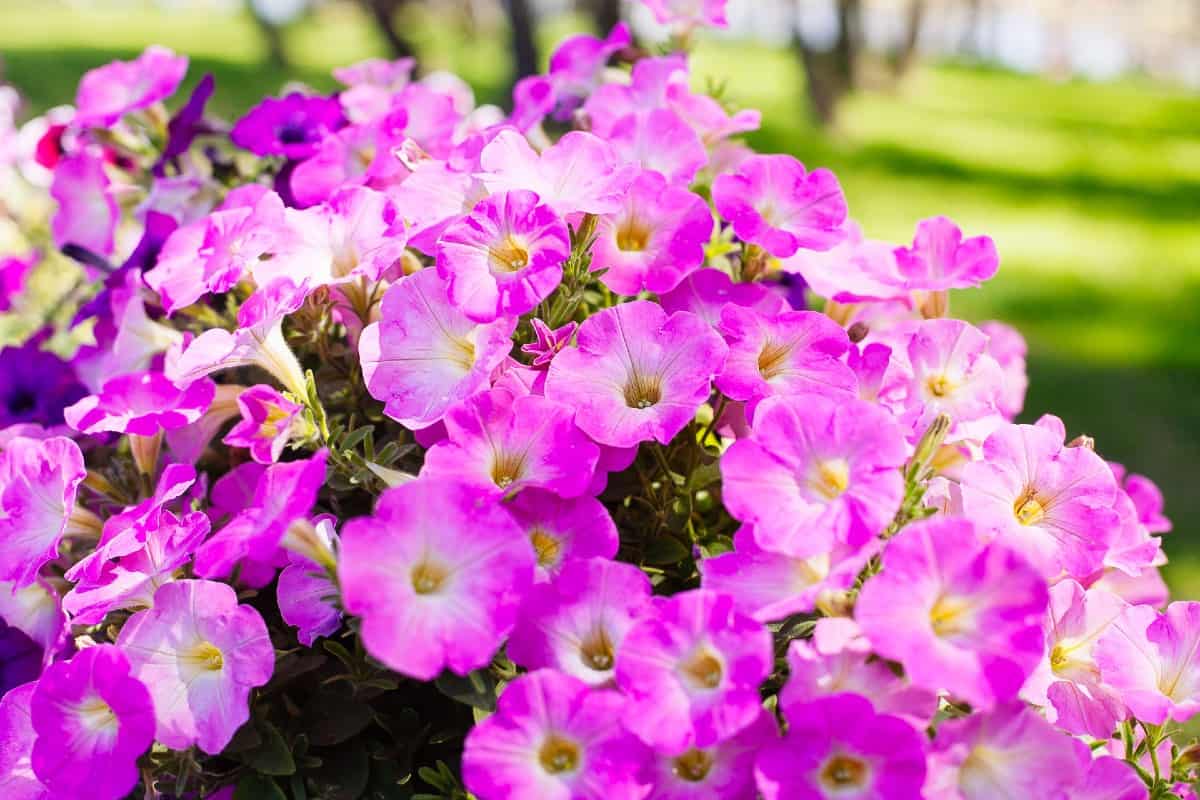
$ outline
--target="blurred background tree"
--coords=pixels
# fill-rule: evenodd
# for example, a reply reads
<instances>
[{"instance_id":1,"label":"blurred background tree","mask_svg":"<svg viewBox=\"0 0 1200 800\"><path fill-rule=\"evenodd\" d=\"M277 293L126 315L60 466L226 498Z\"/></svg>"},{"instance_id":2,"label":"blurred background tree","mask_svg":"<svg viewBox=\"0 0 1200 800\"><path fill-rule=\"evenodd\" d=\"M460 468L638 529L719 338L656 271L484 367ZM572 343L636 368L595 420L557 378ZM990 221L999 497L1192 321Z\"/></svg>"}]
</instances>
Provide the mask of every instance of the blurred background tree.
<instances>
[{"instance_id":1,"label":"blurred background tree","mask_svg":"<svg viewBox=\"0 0 1200 800\"><path fill-rule=\"evenodd\" d=\"M916 219L940 213L951 215L969 232L993 235L1003 260L999 276L982 290L957 294L953 311L976 322L996 318L1017 326L1028 337L1031 384L1024 420L1051 411L1062 416L1072 433L1091 433L1103 454L1159 481L1178 532L1168 537L1168 579L1186 595L1200 593L1200 400L1200 0L729 0L730 30L701 34L691 60L697 88L715 87L726 104L763 109L763 128L748 137L759 151L792 153L809 165L835 169L846 190L852 214L872 237L909 241ZM27 95L30 114L70 101L81 73L114 58L131 58L152 41L192 56L187 91L207 71L217 76L213 110L230 119L292 80L334 92L330 68L367 58L415 54L424 71L452 69L472 84L479 101L508 105L513 78L545 63L558 39L580 30L607 31L617 19L629 20L640 44L651 53L667 33L628 0L274 0L171 0L0 0L0 55L4 76ZM0 212L0 249L4 248L6 220ZM0 344L8 332L0 318Z\"/></svg>"}]
</instances>

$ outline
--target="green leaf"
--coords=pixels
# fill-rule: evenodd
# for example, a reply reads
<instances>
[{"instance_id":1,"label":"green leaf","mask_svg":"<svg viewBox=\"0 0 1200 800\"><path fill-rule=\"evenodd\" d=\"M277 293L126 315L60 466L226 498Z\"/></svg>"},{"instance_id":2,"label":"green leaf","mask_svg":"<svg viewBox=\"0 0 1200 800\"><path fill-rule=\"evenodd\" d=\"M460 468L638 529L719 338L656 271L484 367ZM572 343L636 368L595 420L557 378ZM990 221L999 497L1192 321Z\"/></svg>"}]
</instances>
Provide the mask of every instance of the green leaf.
<instances>
[{"instance_id":1,"label":"green leaf","mask_svg":"<svg viewBox=\"0 0 1200 800\"><path fill-rule=\"evenodd\" d=\"M269 777L255 773L246 773L239 781L234 791L233 800L287 800L286 795L273 780Z\"/></svg>"},{"instance_id":2,"label":"green leaf","mask_svg":"<svg viewBox=\"0 0 1200 800\"><path fill-rule=\"evenodd\" d=\"M263 721L257 725L261 738L261 742L258 747L248 751L240 756L241 760L258 772L266 775L285 776L294 774L296 770L295 762L288 744L278 729L269 722Z\"/></svg>"},{"instance_id":3,"label":"green leaf","mask_svg":"<svg viewBox=\"0 0 1200 800\"><path fill-rule=\"evenodd\" d=\"M374 715L370 706L355 698L344 682L326 687L321 693L315 695L304 707L301 723L309 735L313 747L324 747L344 742L364 730L372 721Z\"/></svg>"},{"instance_id":4,"label":"green leaf","mask_svg":"<svg viewBox=\"0 0 1200 800\"><path fill-rule=\"evenodd\" d=\"M315 796L325 800L356 800L360 798L367 786L369 778L369 760L366 750L358 743L350 743L325 756L321 768L309 776L316 789Z\"/></svg>"},{"instance_id":5,"label":"green leaf","mask_svg":"<svg viewBox=\"0 0 1200 800\"><path fill-rule=\"evenodd\" d=\"M659 536L650 542L645 551L643 561L648 564L655 565L661 565L676 564L690 557L691 552L683 543L671 536Z\"/></svg>"},{"instance_id":6,"label":"green leaf","mask_svg":"<svg viewBox=\"0 0 1200 800\"><path fill-rule=\"evenodd\" d=\"M442 673L435 681L436 688L451 699L474 708L492 712L496 707L496 680L488 669L472 671L467 677L461 677L447 671Z\"/></svg>"}]
</instances>

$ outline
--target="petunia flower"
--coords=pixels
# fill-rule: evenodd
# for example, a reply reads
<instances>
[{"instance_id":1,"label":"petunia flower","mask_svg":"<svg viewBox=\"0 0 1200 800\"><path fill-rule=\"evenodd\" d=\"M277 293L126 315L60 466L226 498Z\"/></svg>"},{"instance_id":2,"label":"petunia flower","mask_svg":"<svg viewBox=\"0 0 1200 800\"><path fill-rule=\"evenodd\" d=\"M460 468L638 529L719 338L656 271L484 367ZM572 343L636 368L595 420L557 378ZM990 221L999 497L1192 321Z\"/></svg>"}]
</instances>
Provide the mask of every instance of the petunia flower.
<instances>
[{"instance_id":1,"label":"petunia flower","mask_svg":"<svg viewBox=\"0 0 1200 800\"><path fill-rule=\"evenodd\" d=\"M9 440L0 451L0 581L12 582L19 588L30 585L43 565L57 557L60 542L67 536L97 537L102 523L96 515L76 503L77 488L86 476L82 453L74 441L63 437L54 437L41 441L23 437Z\"/></svg>"},{"instance_id":2,"label":"petunia flower","mask_svg":"<svg viewBox=\"0 0 1200 800\"><path fill-rule=\"evenodd\" d=\"M450 407L484 388L490 374L503 360L510 349L515 320L506 318L484 325L474 323L450 303L445 284L432 269L423 270L401 280L389 289L382 302L381 321L367 326L360 339L359 350L365 382L372 396L385 403L385 413L407 427L422 429L440 421Z\"/></svg>"},{"instance_id":3,"label":"petunia flower","mask_svg":"<svg viewBox=\"0 0 1200 800\"><path fill-rule=\"evenodd\" d=\"M532 582L534 555L515 523L498 503L466 485L444 479L424 478L389 489L379 497L373 516L350 520L343 527L338 571L346 612L362 618L361 636L368 652L394 670L421 680L431 680L447 667L460 676L487 664L515 623L521 599Z\"/></svg>"},{"instance_id":4,"label":"petunia flower","mask_svg":"<svg viewBox=\"0 0 1200 800\"><path fill-rule=\"evenodd\" d=\"M840 185L832 173L824 169L808 172L799 161L788 155L762 155L749 158L732 174L721 175L713 182L712 193L717 210L731 224L738 238L761 247L776 258L791 257L798 249L827 250L839 243L845 236L842 226L846 217L846 203Z\"/></svg>"},{"instance_id":5,"label":"petunia flower","mask_svg":"<svg viewBox=\"0 0 1200 800\"><path fill-rule=\"evenodd\" d=\"M435 255L438 239L446 227L470 213L474 206L490 194L476 178L443 161L428 159L412 164L412 172L399 186L389 187L387 193L409 233L409 247L429 255Z\"/></svg>"},{"instance_id":6,"label":"petunia flower","mask_svg":"<svg viewBox=\"0 0 1200 800\"><path fill-rule=\"evenodd\" d=\"M87 394L71 365L52 353L41 349L44 340L36 336L19 347L0 347L0 429L21 425L36 425L51 429L63 427L63 410Z\"/></svg>"},{"instance_id":7,"label":"petunia flower","mask_svg":"<svg viewBox=\"0 0 1200 800\"><path fill-rule=\"evenodd\" d=\"M285 623L298 629L297 635L301 644L311 647L317 638L328 636L340 627L342 614L333 601L338 595L337 587L324 566L308 556L289 550L288 556L291 563L280 572L276 592L280 613ZM331 553L339 540L331 520L325 517L312 527L311 533L326 553Z\"/></svg>"},{"instance_id":8,"label":"petunia flower","mask_svg":"<svg viewBox=\"0 0 1200 800\"><path fill-rule=\"evenodd\" d=\"M100 392L84 398L65 410L66 421L71 427L85 434L112 432L147 437L162 431L177 429L196 422L207 410L215 394L215 385L211 380L201 379L180 388L167 379L161 372L140 372L115 377L105 382Z\"/></svg>"},{"instance_id":9,"label":"petunia flower","mask_svg":"<svg viewBox=\"0 0 1200 800\"><path fill-rule=\"evenodd\" d=\"M1037 570L1015 551L998 542L983 544L974 525L964 518L943 518L911 524L886 545L882 572L864 584L855 609L855 618L879 655L901 662L912 685L935 691L945 690L982 710L1013 699L1043 654L1042 618L1048 603L1046 584Z\"/></svg>"},{"instance_id":10,"label":"petunia flower","mask_svg":"<svg viewBox=\"0 0 1200 800\"><path fill-rule=\"evenodd\" d=\"M1067 731L1100 739L1110 738L1119 720L1124 718L1124 705L1118 693L1104 683L1095 659L1096 642L1128 605L1118 596L1099 588L1084 589L1079 583L1068 579L1051 586L1049 592L1050 602L1046 619L1046 653L1038 667L1026 682L1020 696L1031 703L1045 708L1049 720Z\"/></svg>"},{"instance_id":11,"label":"petunia flower","mask_svg":"<svg viewBox=\"0 0 1200 800\"><path fill-rule=\"evenodd\" d=\"M939 726L934 744L925 796L961 800L994 800L999 789L1012 797L1044 798L1059 797L1079 783L1084 773L1072 739L1054 728L1029 707L1020 703L1008 703L992 711L944 721Z\"/></svg>"},{"instance_id":12,"label":"petunia flower","mask_svg":"<svg viewBox=\"0 0 1200 800\"><path fill-rule=\"evenodd\" d=\"M452 477L494 496L513 495L529 487L546 489L564 497L577 497L589 488L599 455L599 448L575 425L573 409L538 395L525 395L512 399L504 392L494 390L475 395L449 410L444 419L448 438L429 448L420 475Z\"/></svg>"},{"instance_id":13,"label":"petunia flower","mask_svg":"<svg viewBox=\"0 0 1200 800\"><path fill-rule=\"evenodd\" d=\"M900 717L919 729L928 727L939 708L936 692L912 686L885 662L873 656L870 643L853 620L842 617L825 617L817 620L811 640L795 639L789 644L787 655L789 677L780 694L780 705L788 719L802 717L804 707L814 700L832 695L851 693L867 698L879 713Z\"/></svg>"},{"instance_id":14,"label":"petunia flower","mask_svg":"<svg viewBox=\"0 0 1200 800\"><path fill-rule=\"evenodd\" d=\"M392 155L392 150L403 145L406 138L404 130L408 122L408 114L399 108L379 118L347 126L324 138L313 156L296 165L290 176L289 186L298 206L305 207L316 205L328 200L338 189L362 185L383 189L400 183L409 173L408 169Z\"/></svg>"},{"instance_id":15,"label":"petunia flower","mask_svg":"<svg viewBox=\"0 0 1200 800\"><path fill-rule=\"evenodd\" d=\"M685 188L692 183L698 173L708 162L709 157L704 144L692 126L676 112L667 108L655 108L648 111L630 114L616 122L607 138L622 160L661 175L671 186ZM670 147L664 147L663 142L671 142Z\"/></svg>"},{"instance_id":16,"label":"petunia flower","mask_svg":"<svg viewBox=\"0 0 1200 800\"><path fill-rule=\"evenodd\" d=\"M1113 688L1135 718L1148 724L1161 725L1170 720L1185 722L1200 712L1200 602L1173 602L1161 613L1149 606L1130 606L1112 623L1095 644L1094 657L1103 681Z\"/></svg>"},{"instance_id":17,"label":"petunia flower","mask_svg":"<svg viewBox=\"0 0 1200 800\"><path fill-rule=\"evenodd\" d=\"M562 268L572 248L566 223L547 205L541 204L537 195L529 191L515 190L485 198L462 220L447 227L439 240L437 256L437 273L447 281L450 301L473 321L490 322L504 316L519 316L532 309L553 292L562 279Z\"/></svg>"},{"instance_id":18,"label":"petunia flower","mask_svg":"<svg viewBox=\"0 0 1200 800\"><path fill-rule=\"evenodd\" d=\"M66 157L55 166L49 194L59 203L51 221L51 232L55 246L60 249L68 245L81 247L101 256L111 255L114 250L119 211L112 184L106 172L102 158L89 149Z\"/></svg>"},{"instance_id":19,"label":"petunia flower","mask_svg":"<svg viewBox=\"0 0 1200 800\"><path fill-rule=\"evenodd\" d=\"M754 800L757 796L754 778L755 761L759 752L776 741L780 735L773 715L761 709L755 721L731 737L709 748L693 748L680 755L656 753L652 770L653 787L646 800Z\"/></svg>"},{"instance_id":20,"label":"petunia flower","mask_svg":"<svg viewBox=\"0 0 1200 800\"><path fill-rule=\"evenodd\" d=\"M197 575L207 578L225 577L239 561L249 558L261 561L272 557L287 535L289 527L298 520L306 519L325 481L328 451L321 449L310 459L275 464L267 468L259 480L250 504L202 545L196 552L194 569Z\"/></svg>"},{"instance_id":21,"label":"petunia flower","mask_svg":"<svg viewBox=\"0 0 1200 800\"><path fill-rule=\"evenodd\" d=\"M773 659L770 632L763 625L736 611L731 597L698 588L655 601L655 609L630 628L616 659L616 683L632 700L624 716L625 726L648 744L665 754L681 755L693 747L706 748L734 735L754 722L761 705L757 687L771 671Z\"/></svg>"},{"instance_id":22,"label":"petunia flower","mask_svg":"<svg viewBox=\"0 0 1200 800\"><path fill-rule=\"evenodd\" d=\"M577 679L552 670L538 670L517 678L500 694L496 712L474 726L467 735L462 760L463 779L467 789L480 800L502 800L521 796L549 800L639 800L646 795L648 753L642 745L621 727L621 715L627 701L614 691L593 689Z\"/></svg>"},{"instance_id":23,"label":"petunia flower","mask_svg":"<svg viewBox=\"0 0 1200 800\"><path fill-rule=\"evenodd\" d=\"M617 528L605 506L593 497L588 495L565 499L551 492L537 489L530 489L522 492L505 505L532 546L536 559L535 578L536 582L545 582L560 574L565 565L573 560L597 557L608 559L615 557L619 544Z\"/></svg>"},{"instance_id":24,"label":"petunia flower","mask_svg":"<svg viewBox=\"0 0 1200 800\"><path fill-rule=\"evenodd\" d=\"M727 27L726 7L728 0L642 0L650 10L659 24L683 26L688 29L697 25L707 25L720 28Z\"/></svg>"},{"instance_id":25,"label":"petunia flower","mask_svg":"<svg viewBox=\"0 0 1200 800\"><path fill-rule=\"evenodd\" d=\"M788 310L787 300L760 283L734 283L727 273L714 268L702 268L685 277L674 289L661 295L660 302L668 313L686 311L697 315L714 328L719 326L723 309L728 303L754 310L765 316L773 316Z\"/></svg>"},{"instance_id":26,"label":"petunia flower","mask_svg":"<svg viewBox=\"0 0 1200 800\"><path fill-rule=\"evenodd\" d=\"M1035 425L1003 425L984 441L983 459L963 466L961 488L964 513L974 519L984 530L1025 555L1049 579L1065 573L1082 581L1101 567L1107 548L1117 535L1121 520L1113 505L1119 492L1114 476L1105 461L1089 448L1064 446L1065 431L1061 420L1047 415Z\"/></svg>"},{"instance_id":27,"label":"petunia flower","mask_svg":"<svg viewBox=\"0 0 1200 800\"><path fill-rule=\"evenodd\" d=\"M767 398L756 409L751 435L734 443L720 460L725 504L733 518L754 526L754 536L760 547L799 557L831 553L837 541L857 549L885 528L900 507L904 485L899 469L908 456L899 425L881 408L848 395L845 399L807 393Z\"/></svg>"},{"instance_id":28,"label":"petunia flower","mask_svg":"<svg viewBox=\"0 0 1200 800\"><path fill-rule=\"evenodd\" d=\"M989 337L988 352L996 361L1005 375L997 401L998 408L1004 416L1011 421L1022 411L1029 382L1026 367L1027 344L1019 331L1003 323L992 321L982 323L978 328Z\"/></svg>"},{"instance_id":29,"label":"petunia flower","mask_svg":"<svg viewBox=\"0 0 1200 800\"><path fill-rule=\"evenodd\" d=\"M46 787L61 796L88 797L98 800L118 800L127 796L139 780L138 758L151 747L155 734L155 710L148 687L131 674L131 663L123 651L112 644L84 648L68 662L52 663L40 678L30 702L31 719L36 736L31 755L32 770Z\"/></svg>"},{"instance_id":30,"label":"petunia flower","mask_svg":"<svg viewBox=\"0 0 1200 800\"><path fill-rule=\"evenodd\" d=\"M636 172L636 167L622 163L609 143L592 134L580 131L571 131L540 154L536 153L524 136L513 130L503 130L484 147L479 156L480 170L476 177L494 194L517 190L531 190L558 214L565 217L577 213L604 214L617 212Z\"/></svg>"},{"instance_id":31,"label":"petunia flower","mask_svg":"<svg viewBox=\"0 0 1200 800\"><path fill-rule=\"evenodd\" d=\"M791 257L781 261L781 269L790 274L798 274L815 294L828 300L844 303L892 300L908 296L897 269L894 248L886 242L865 238L860 226L848 218L844 226L846 237L841 243L825 251L799 250Z\"/></svg>"},{"instance_id":32,"label":"petunia flower","mask_svg":"<svg viewBox=\"0 0 1200 800\"><path fill-rule=\"evenodd\" d=\"M864 565L876 549L872 547L852 547L836 541L831 551L799 557L764 549L757 542L752 528L744 526L735 533L733 551L702 560L698 565L704 588L730 595L734 600L738 610L762 622L779 621L793 614L811 612L827 597L850 588Z\"/></svg>"},{"instance_id":33,"label":"petunia flower","mask_svg":"<svg viewBox=\"0 0 1200 800\"><path fill-rule=\"evenodd\" d=\"M1158 486L1148 477L1127 471L1123 466L1114 462L1108 462L1118 482L1131 499L1139 522L1150 534L1160 534L1168 532L1172 529L1172 522L1163 514L1164 502L1162 493Z\"/></svg>"},{"instance_id":34,"label":"petunia flower","mask_svg":"<svg viewBox=\"0 0 1200 800\"><path fill-rule=\"evenodd\" d=\"M181 580L162 585L155 594L153 608L132 615L121 630L116 644L127 654L135 675L151 692L157 722L155 740L171 749L182 750L196 744L204 753L219 754L250 715L248 701L251 689L266 684L274 670L275 654L262 616L250 605L239 605L236 592L230 585L204 580Z\"/></svg>"},{"instance_id":35,"label":"petunia flower","mask_svg":"<svg viewBox=\"0 0 1200 800\"><path fill-rule=\"evenodd\" d=\"M39 263L40 255L37 251L33 251L25 256L7 255L0 258L0 312L6 312L12 310L15 300L19 303L25 294L28 280L35 266Z\"/></svg>"},{"instance_id":36,"label":"petunia flower","mask_svg":"<svg viewBox=\"0 0 1200 800\"><path fill-rule=\"evenodd\" d=\"M75 103L76 111L73 124L83 127L109 127L127 113L147 107L173 94L187 71L188 59L164 47L153 45L145 49L134 61L114 61L104 66L88 71L80 80Z\"/></svg>"},{"instance_id":37,"label":"petunia flower","mask_svg":"<svg viewBox=\"0 0 1200 800\"><path fill-rule=\"evenodd\" d=\"M908 290L933 291L977 287L994 275L999 268L999 260L991 237L981 236L964 239L961 230L948 218L939 216L923 220L918 223L912 246L908 248L902 247L895 250L896 266Z\"/></svg>"},{"instance_id":38,"label":"petunia flower","mask_svg":"<svg viewBox=\"0 0 1200 800\"><path fill-rule=\"evenodd\" d=\"M845 798L887 798L891 800L919 800L926 773L925 741L923 736L908 723L898 717L877 713L867 698L853 694L836 694L793 707L787 712L788 732L782 740L763 749L758 756L755 772L757 786L765 800L813 800Z\"/></svg>"},{"instance_id":39,"label":"petunia flower","mask_svg":"<svg viewBox=\"0 0 1200 800\"><path fill-rule=\"evenodd\" d=\"M598 443L624 448L652 438L666 445L687 423L710 395L712 378L720 369L726 354L726 343L699 318L683 311L669 316L657 304L647 301L635 301L599 311L582 323L577 334L578 348L564 350L552 361L546 385L546 396L576 409L576 424Z\"/></svg>"},{"instance_id":40,"label":"petunia flower","mask_svg":"<svg viewBox=\"0 0 1200 800\"><path fill-rule=\"evenodd\" d=\"M845 331L824 314L808 311L791 311L770 317L730 303L722 311L719 329L730 347L723 371L716 379L717 388L729 398L741 401L754 401L773 395L789 395L803 392L843 396L857 391L857 382L851 370L841 359L851 345Z\"/></svg>"},{"instance_id":41,"label":"petunia flower","mask_svg":"<svg viewBox=\"0 0 1200 800\"><path fill-rule=\"evenodd\" d=\"M292 159L304 159L314 154L322 140L340 127L344 122L339 104L336 99L314 96L293 92L282 98L268 97L239 119L230 133L230 138L235 145L261 156L280 155Z\"/></svg>"},{"instance_id":42,"label":"petunia flower","mask_svg":"<svg viewBox=\"0 0 1200 800\"><path fill-rule=\"evenodd\" d=\"M241 419L222 440L226 445L249 448L252 459L260 463L269 464L276 462L291 439L303 433L308 427L303 417L304 406L293 402L270 386L259 384L242 391L237 398L237 405L241 413Z\"/></svg>"},{"instance_id":43,"label":"petunia flower","mask_svg":"<svg viewBox=\"0 0 1200 800\"><path fill-rule=\"evenodd\" d=\"M618 294L633 296L642 291L661 293L675 289L687 275L702 265L713 224L711 213L703 199L686 189L668 185L665 179L656 172L642 172L629 188L618 211L600 217L593 246L591 267L593 271L605 270L599 280Z\"/></svg>"},{"instance_id":44,"label":"petunia flower","mask_svg":"<svg viewBox=\"0 0 1200 800\"><path fill-rule=\"evenodd\" d=\"M639 617L651 612L651 585L639 567L602 558L571 559L553 581L533 587L526 598L507 647L507 653L514 662L528 669L552 668L595 686L611 684L614 678L614 666L626 635Z\"/></svg>"},{"instance_id":45,"label":"petunia flower","mask_svg":"<svg viewBox=\"0 0 1200 800\"><path fill-rule=\"evenodd\" d=\"M59 797L44 785L33 772L31 758L37 734L33 727L30 707L33 694L37 686L36 682L29 682L12 689L0 696L0 794L7 800L55 800Z\"/></svg>"},{"instance_id":46,"label":"petunia flower","mask_svg":"<svg viewBox=\"0 0 1200 800\"><path fill-rule=\"evenodd\" d=\"M632 36L628 24L619 21L604 39L587 34L576 34L565 38L552 52L549 60L547 76L553 85L558 102L556 117L561 120L568 120L572 111L601 83L602 74L612 56L632 44Z\"/></svg>"},{"instance_id":47,"label":"petunia flower","mask_svg":"<svg viewBox=\"0 0 1200 800\"><path fill-rule=\"evenodd\" d=\"M571 321L556 329L552 330L541 320L536 317L529 319L536 337L534 342L522 344L521 351L534 357L529 365L534 369L543 370L548 368L555 355L570 344L578 327L578 323Z\"/></svg>"}]
</instances>

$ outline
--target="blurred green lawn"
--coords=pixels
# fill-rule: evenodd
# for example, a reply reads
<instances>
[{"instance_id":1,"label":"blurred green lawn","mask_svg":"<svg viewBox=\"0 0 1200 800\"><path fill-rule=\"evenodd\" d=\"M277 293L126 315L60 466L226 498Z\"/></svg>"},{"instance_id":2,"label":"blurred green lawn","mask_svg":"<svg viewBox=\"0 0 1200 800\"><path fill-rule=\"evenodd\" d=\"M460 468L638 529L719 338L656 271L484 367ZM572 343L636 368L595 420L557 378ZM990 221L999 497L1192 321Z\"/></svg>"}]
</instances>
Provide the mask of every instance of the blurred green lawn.
<instances>
[{"instance_id":1,"label":"blurred green lawn","mask_svg":"<svg viewBox=\"0 0 1200 800\"><path fill-rule=\"evenodd\" d=\"M956 294L954 310L972 320L1000 319L1021 327L1031 343L1028 419L1050 411L1064 417L1069 431L1094 435L1103 454L1150 476L1163 487L1176 530L1168 539L1168 577L1178 594L1200 597L1200 489L1200 205L1200 96L1132 78L1111 84L1058 83L986 69L947 65L919 69L896 91L863 92L846 102L838 130L824 134L806 123L800 69L789 53L757 44L710 43L700 47L694 64L698 80L725 80L728 100L763 109L765 125L751 140L760 149L794 153L809 165L833 167L844 184L853 214L870 235L904 242L920 217L945 212L971 233L987 232L997 240L1003 263L1001 274L984 289ZM59 5L0 0L0 48L7 80L22 88L37 110L69 100L81 72L115 57L128 58L154 41L192 55L191 83L207 70L217 75L216 109L230 116L292 79L330 90L329 68L383 52L382 41L353 9L335 5L289 29L287 43L295 66L283 73L262 65L263 44L249 20L192 13L165 14L134 3L109 12L69 10ZM483 101L502 101L507 79L504 36L466 30L459 23L413 15L405 25L429 69L449 68L469 79ZM547 47L572 26L560 20L542 32Z\"/></svg>"}]
</instances>

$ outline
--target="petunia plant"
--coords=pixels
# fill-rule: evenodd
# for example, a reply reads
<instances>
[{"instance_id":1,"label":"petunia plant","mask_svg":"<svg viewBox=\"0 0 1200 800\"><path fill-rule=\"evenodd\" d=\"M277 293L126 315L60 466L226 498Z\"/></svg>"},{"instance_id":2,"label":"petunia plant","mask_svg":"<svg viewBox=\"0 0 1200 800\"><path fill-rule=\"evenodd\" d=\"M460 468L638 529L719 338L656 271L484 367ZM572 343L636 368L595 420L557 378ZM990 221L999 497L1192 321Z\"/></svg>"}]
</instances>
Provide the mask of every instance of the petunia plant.
<instances>
[{"instance_id":1,"label":"petunia plant","mask_svg":"<svg viewBox=\"0 0 1200 800\"><path fill-rule=\"evenodd\" d=\"M755 153L739 136L758 127L760 114L698 91L687 48L703 27L726 25L724 0L645 0L650 14L672 31L672 50L647 54L622 23L606 36L572 35L553 52L547 72L516 84L511 111L476 105L468 84L445 72L416 77L412 60L369 60L334 71L341 88L327 96L295 84L228 123L205 110L215 84L207 75L175 103L189 62L160 46L85 74L74 102L16 128L15 92L0 89L0 180L50 216L23 215L29 248L0 256L0 311L30 320L39 271L78 277L34 332L0 351L0 796L6 799L657 800L1196 798L1200 745L1188 738L1200 709L1200 602L1171 600L1160 574L1169 522L1155 483L1103 458L1104 446L1048 414L1023 423L1025 340L1004 323L953 318L954 295L980 289L1001 267L994 240L942 216L916 221L911 243L874 239L831 171L788 154Z\"/></svg>"}]
</instances>

